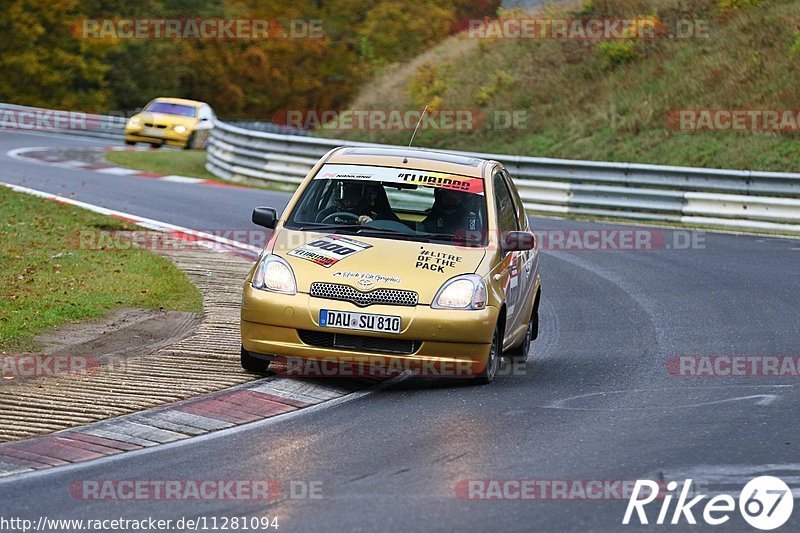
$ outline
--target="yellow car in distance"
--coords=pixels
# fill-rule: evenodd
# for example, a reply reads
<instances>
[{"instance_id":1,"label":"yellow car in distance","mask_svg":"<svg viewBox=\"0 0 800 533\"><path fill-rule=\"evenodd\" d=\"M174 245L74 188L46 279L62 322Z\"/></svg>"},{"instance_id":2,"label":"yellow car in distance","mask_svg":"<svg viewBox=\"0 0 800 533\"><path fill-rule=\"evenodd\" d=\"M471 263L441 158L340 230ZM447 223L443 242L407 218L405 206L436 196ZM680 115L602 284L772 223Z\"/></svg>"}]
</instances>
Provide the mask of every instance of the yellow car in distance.
<instances>
[{"instance_id":1,"label":"yellow car in distance","mask_svg":"<svg viewBox=\"0 0 800 533\"><path fill-rule=\"evenodd\" d=\"M274 230L260 257L245 280L241 313L241 364L247 371L264 372L273 360L285 363L288 374L314 376L389 375L402 372L438 377L467 377L486 384L496 377L503 356L524 361L538 332L538 313L541 290L538 249L520 197L506 169L498 162L418 149L367 147L346 147L332 150L317 163L288 203L280 219L273 208L257 207L252 216L253 223Z\"/></svg>"},{"instance_id":2,"label":"yellow car in distance","mask_svg":"<svg viewBox=\"0 0 800 533\"><path fill-rule=\"evenodd\" d=\"M130 118L126 123L124 139L126 144L134 145L138 142L147 143L156 148L166 145L187 149L202 148L206 142L210 131L213 127L214 112L210 106L204 102L175 98L157 98L147 104L145 108Z\"/></svg>"}]
</instances>

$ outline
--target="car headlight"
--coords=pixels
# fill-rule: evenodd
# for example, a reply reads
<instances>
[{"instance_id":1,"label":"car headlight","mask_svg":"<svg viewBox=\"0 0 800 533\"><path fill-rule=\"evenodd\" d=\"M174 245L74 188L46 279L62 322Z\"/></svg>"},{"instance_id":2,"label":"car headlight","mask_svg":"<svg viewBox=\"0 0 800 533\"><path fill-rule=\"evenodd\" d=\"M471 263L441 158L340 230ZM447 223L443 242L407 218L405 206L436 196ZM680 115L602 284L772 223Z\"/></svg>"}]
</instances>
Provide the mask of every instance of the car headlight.
<instances>
[{"instance_id":1,"label":"car headlight","mask_svg":"<svg viewBox=\"0 0 800 533\"><path fill-rule=\"evenodd\" d=\"M186 127L181 125L178 125L174 127L174 131L177 133L181 134L187 131Z\"/></svg>"},{"instance_id":2,"label":"car headlight","mask_svg":"<svg viewBox=\"0 0 800 533\"><path fill-rule=\"evenodd\" d=\"M134 127L138 127L140 124L140 119L136 117L131 117L128 122L128 126Z\"/></svg>"},{"instance_id":3,"label":"car headlight","mask_svg":"<svg viewBox=\"0 0 800 533\"><path fill-rule=\"evenodd\" d=\"M444 283L437 293L432 305L433 308L442 309L460 309L478 310L486 308L487 293L486 286L481 276L470 274L453 278Z\"/></svg>"},{"instance_id":4,"label":"car headlight","mask_svg":"<svg viewBox=\"0 0 800 533\"><path fill-rule=\"evenodd\" d=\"M283 293L288 294L296 294L296 281L292 270L289 264L283 259L274 255L266 255L260 262L253 275L252 286L257 289Z\"/></svg>"}]
</instances>

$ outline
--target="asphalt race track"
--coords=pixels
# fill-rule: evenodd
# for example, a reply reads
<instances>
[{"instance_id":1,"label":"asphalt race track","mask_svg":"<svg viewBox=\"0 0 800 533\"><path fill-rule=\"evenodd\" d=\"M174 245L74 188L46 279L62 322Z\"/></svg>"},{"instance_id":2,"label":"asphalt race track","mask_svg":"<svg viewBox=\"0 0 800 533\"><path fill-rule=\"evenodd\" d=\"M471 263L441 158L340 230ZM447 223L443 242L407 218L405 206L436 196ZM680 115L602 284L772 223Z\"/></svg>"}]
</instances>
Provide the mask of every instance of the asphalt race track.
<instances>
[{"instance_id":1,"label":"asphalt race track","mask_svg":"<svg viewBox=\"0 0 800 533\"><path fill-rule=\"evenodd\" d=\"M678 377L667 371L671 355L798 355L800 241L788 239L692 232L695 248L674 249L687 233L650 227L666 244L655 251L542 251L543 298L540 331L522 375L502 375L492 386L476 387L431 380L405 381L358 399L133 454L0 480L0 500L7 515L32 518L182 518L266 515L278 517L281 531L482 531L617 531L637 528L621 526L627 500L614 498L590 501L477 501L460 498L456 486L465 480L683 480L689 476L706 484L743 482L769 472L800 488L800 435L797 378L763 377L724 378ZM17 147L103 145L92 141L0 132L0 180L199 230L255 228L248 222L253 206L284 207L288 194L269 191L183 184L57 168L11 159L4 154ZM82 501L69 494L74 481L107 479L185 480L190 479L272 479L321 487L321 498L288 499L278 502ZM626 226L533 218L535 230L622 229ZM754 531L736 512L720 530ZM798 530L798 510L784 528ZM686 520L675 526L657 526L665 530L686 530ZM652 523L660 503L647 508ZM693 514L701 523L702 508Z\"/></svg>"}]
</instances>

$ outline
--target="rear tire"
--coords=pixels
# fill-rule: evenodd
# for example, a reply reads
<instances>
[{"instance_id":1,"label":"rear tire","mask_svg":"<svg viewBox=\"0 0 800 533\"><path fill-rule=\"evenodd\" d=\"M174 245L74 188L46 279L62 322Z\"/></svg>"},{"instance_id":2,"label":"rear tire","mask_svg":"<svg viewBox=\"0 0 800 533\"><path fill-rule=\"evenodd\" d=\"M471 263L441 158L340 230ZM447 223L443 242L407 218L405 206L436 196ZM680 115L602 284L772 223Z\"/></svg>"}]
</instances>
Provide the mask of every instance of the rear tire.
<instances>
[{"instance_id":1,"label":"rear tire","mask_svg":"<svg viewBox=\"0 0 800 533\"><path fill-rule=\"evenodd\" d=\"M270 364L270 361L257 358L252 355L241 346L241 365L245 371L256 373L262 373L266 372Z\"/></svg>"},{"instance_id":2,"label":"rear tire","mask_svg":"<svg viewBox=\"0 0 800 533\"><path fill-rule=\"evenodd\" d=\"M481 374L476 377L474 381L478 384L488 384L493 381L500 367L502 356L502 341L499 327L496 326L486 366Z\"/></svg>"},{"instance_id":3,"label":"rear tire","mask_svg":"<svg viewBox=\"0 0 800 533\"><path fill-rule=\"evenodd\" d=\"M163 146L159 143L150 143L151 148L156 149L162 148L160 147Z\"/></svg>"}]
</instances>

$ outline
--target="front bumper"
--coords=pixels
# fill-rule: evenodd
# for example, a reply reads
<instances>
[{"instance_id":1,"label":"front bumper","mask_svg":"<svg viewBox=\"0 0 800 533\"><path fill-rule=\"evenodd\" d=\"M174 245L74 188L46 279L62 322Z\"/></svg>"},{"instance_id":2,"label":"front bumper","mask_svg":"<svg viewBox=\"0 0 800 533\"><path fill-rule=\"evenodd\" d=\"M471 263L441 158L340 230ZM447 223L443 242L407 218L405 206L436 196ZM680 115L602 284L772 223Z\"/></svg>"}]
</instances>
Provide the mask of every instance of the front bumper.
<instances>
[{"instance_id":1,"label":"front bumper","mask_svg":"<svg viewBox=\"0 0 800 533\"><path fill-rule=\"evenodd\" d=\"M243 346L248 352L294 360L308 360L417 371L426 374L445 376L476 375L485 368L498 316L498 308L491 307L478 311L460 311L440 310L422 305L411 307L376 305L363 308L350 303L312 297L307 294L286 295L257 290L246 283L243 298L241 328ZM313 332L416 341L413 353L404 354L376 352L319 346L305 343L300 336L300 330ZM326 309L399 316L402 320L401 334L384 334L319 326L320 309Z\"/></svg>"},{"instance_id":2,"label":"front bumper","mask_svg":"<svg viewBox=\"0 0 800 533\"><path fill-rule=\"evenodd\" d=\"M151 134L146 133L142 128L126 128L125 133L125 141L132 142L155 143L166 145L181 147L186 145L191 134L189 130L181 134L177 133L170 128L166 128L155 133Z\"/></svg>"}]
</instances>

